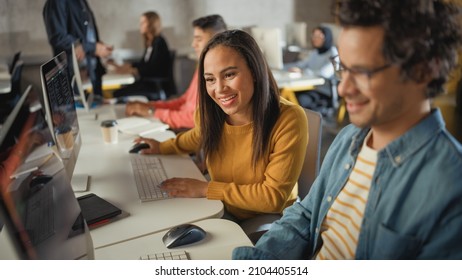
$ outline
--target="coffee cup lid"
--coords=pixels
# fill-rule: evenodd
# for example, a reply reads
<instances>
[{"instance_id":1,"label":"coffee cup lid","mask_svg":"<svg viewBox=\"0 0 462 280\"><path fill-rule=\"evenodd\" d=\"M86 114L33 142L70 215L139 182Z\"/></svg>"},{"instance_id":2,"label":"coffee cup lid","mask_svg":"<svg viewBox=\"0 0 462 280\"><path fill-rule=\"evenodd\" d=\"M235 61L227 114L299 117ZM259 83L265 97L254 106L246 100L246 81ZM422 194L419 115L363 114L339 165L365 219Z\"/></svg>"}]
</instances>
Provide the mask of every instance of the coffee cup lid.
<instances>
[{"instance_id":1,"label":"coffee cup lid","mask_svg":"<svg viewBox=\"0 0 462 280\"><path fill-rule=\"evenodd\" d=\"M106 121L102 121L101 124L102 127L111 127L117 125L117 121L115 120L104 120Z\"/></svg>"},{"instance_id":2,"label":"coffee cup lid","mask_svg":"<svg viewBox=\"0 0 462 280\"><path fill-rule=\"evenodd\" d=\"M55 133L58 134L63 134L68 132L72 130L71 126L65 125L61 125L55 128Z\"/></svg>"}]
</instances>

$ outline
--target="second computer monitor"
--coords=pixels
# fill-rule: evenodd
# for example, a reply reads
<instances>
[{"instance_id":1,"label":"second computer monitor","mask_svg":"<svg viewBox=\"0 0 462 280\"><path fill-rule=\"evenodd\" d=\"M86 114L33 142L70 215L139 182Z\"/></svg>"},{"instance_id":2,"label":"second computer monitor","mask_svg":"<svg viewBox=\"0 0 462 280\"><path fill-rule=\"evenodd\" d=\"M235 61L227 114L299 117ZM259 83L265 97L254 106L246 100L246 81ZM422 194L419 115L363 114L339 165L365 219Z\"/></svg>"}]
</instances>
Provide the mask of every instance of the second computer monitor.
<instances>
[{"instance_id":1,"label":"second computer monitor","mask_svg":"<svg viewBox=\"0 0 462 280\"><path fill-rule=\"evenodd\" d=\"M283 69L283 53L282 32L280 28L274 28L252 27L251 30L251 34L259 46L262 51L265 58L268 64L271 69Z\"/></svg>"},{"instance_id":2,"label":"second computer monitor","mask_svg":"<svg viewBox=\"0 0 462 280\"><path fill-rule=\"evenodd\" d=\"M81 143L81 139L74 100L74 95L70 86L68 70L68 60L65 52L62 52L42 65L40 70L42 83L45 109L47 121L56 144L58 153L65 163L66 169L71 178L80 149Z\"/></svg>"},{"instance_id":3,"label":"second computer monitor","mask_svg":"<svg viewBox=\"0 0 462 280\"><path fill-rule=\"evenodd\" d=\"M295 22L286 25L286 40L287 46L294 46L299 47L303 49L308 47L307 34L307 24L304 22Z\"/></svg>"},{"instance_id":4,"label":"second computer monitor","mask_svg":"<svg viewBox=\"0 0 462 280\"><path fill-rule=\"evenodd\" d=\"M77 92L79 98L78 98L81 102L85 110L85 111L89 112L93 102L94 97L93 92L89 92L87 96L84 90L80 71L81 71L77 58L74 45L72 45L72 58L71 56L73 72L74 72L73 77L71 77L71 85L74 90L74 92Z\"/></svg>"}]
</instances>

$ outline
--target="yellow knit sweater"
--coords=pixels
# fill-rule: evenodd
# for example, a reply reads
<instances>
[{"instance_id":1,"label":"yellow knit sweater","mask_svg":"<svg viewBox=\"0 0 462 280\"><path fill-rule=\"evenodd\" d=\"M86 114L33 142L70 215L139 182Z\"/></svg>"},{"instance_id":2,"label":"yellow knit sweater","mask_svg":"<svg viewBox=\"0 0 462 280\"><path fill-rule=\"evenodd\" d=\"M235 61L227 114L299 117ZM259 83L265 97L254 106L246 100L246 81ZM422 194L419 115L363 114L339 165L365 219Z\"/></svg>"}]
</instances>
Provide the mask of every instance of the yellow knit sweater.
<instances>
[{"instance_id":1,"label":"yellow knit sweater","mask_svg":"<svg viewBox=\"0 0 462 280\"><path fill-rule=\"evenodd\" d=\"M253 127L252 123L241 126L232 126L225 123L218 153L210 156L207 160L207 167L211 180L208 185L207 198L221 200L229 212L240 219L246 219L261 213L281 213L283 209L292 204L296 198L297 190L295 186L301 171L308 141L308 129L307 119L304 111L301 107L281 98L280 104L281 114L273 129L269 145L270 153L260 160L254 170L252 166L252 133ZM197 151L200 139L200 130L199 119L197 116L195 128L180 134L176 138L162 142L160 148L162 154L183 153L189 153Z\"/></svg>"}]
</instances>

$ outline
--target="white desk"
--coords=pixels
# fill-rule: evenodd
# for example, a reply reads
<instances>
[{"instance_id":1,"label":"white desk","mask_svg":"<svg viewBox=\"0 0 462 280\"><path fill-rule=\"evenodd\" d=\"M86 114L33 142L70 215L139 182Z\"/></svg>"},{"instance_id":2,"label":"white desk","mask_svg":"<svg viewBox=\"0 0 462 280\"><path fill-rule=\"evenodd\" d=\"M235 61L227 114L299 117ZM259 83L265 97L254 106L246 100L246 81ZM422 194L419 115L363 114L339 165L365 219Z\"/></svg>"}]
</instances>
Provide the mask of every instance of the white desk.
<instances>
[{"instance_id":1,"label":"white desk","mask_svg":"<svg viewBox=\"0 0 462 280\"><path fill-rule=\"evenodd\" d=\"M102 78L102 82L103 90L108 90L118 88L122 85L127 84L132 84L135 80L134 76L130 74L122 74L110 73L106 73ZM83 88L86 90L93 88L90 80L88 80L83 83Z\"/></svg>"},{"instance_id":2,"label":"white desk","mask_svg":"<svg viewBox=\"0 0 462 280\"><path fill-rule=\"evenodd\" d=\"M163 231L143 237L109 246L104 248L95 249L95 258L99 260L117 259L132 260L138 259L149 254L180 251L185 251L192 260L231 259L233 249L239 246L253 246L251 242L241 228L235 223L228 220L220 219L208 219L193 223L204 229L207 233L206 237L199 242L170 249L166 248L162 241L162 237L167 231Z\"/></svg>"},{"instance_id":3,"label":"white desk","mask_svg":"<svg viewBox=\"0 0 462 280\"><path fill-rule=\"evenodd\" d=\"M119 134L119 144L104 144L99 124L106 119L115 119L114 106L106 105L91 111L90 115L82 110L78 112L82 139L82 145L73 175L86 174L91 175L91 182L89 192L94 193L107 200L129 214L129 216L109 224L91 230L94 246L98 248L168 229L179 224L188 223L210 218L220 218L223 213L223 202L204 198L178 198L140 203L127 150L133 145L134 136ZM184 177L186 171L168 167L174 166L179 157L189 157L185 155L167 155L162 157L168 176ZM87 193L76 193L77 197ZM192 163L192 167L199 171L196 166ZM99 117L95 121L95 113Z\"/></svg>"},{"instance_id":4,"label":"white desk","mask_svg":"<svg viewBox=\"0 0 462 280\"><path fill-rule=\"evenodd\" d=\"M4 226L2 230L0 232L0 260L13 260L18 258L17 254L11 239L7 231L6 226Z\"/></svg>"},{"instance_id":5,"label":"white desk","mask_svg":"<svg viewBox=\"0 0 462 280\"><path fill-rule=\"evenodd\" d=\"M304 73L291 73L286 71L280 70L273 70L272 72L275 79L278 85L281 90L281 96L290 101L296 104L299 104L295 92L300 91L311 90L318 86L323 85L325 82L324 78L314 76Z\"/></svg>"},{"instance_id":6,"label":"white desk","mask_svg":"<svg viewBox=\"0 0 462 280\"><path fill-rule=\"evenodd\" d=\"M323 85L325 82L324 78L315 76L309 75L305 73L292 73L287 71L279 70L272 70L272 73L277 83L279 88L301 88L312 87L316 86Z\"/></svg>"},{"instance_id":7,"label":"white desk","mask_svg":"<svg viewBox=\"0 0 462 280\"><path fill-rule=\"evenodd\" d=\"M8 67L6 64L0 64L0 94L7 93L11 92L11 76L9 72Z\"/></svg>"}]
</instances>

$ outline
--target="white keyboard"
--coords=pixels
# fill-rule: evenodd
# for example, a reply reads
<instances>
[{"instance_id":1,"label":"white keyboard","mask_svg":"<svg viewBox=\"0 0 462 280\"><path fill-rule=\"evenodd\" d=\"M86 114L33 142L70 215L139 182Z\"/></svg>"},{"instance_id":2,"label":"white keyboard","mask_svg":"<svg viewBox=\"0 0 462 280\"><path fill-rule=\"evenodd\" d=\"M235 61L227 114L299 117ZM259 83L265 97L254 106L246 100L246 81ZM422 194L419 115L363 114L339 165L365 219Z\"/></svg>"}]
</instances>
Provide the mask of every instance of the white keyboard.
<instances>
[{"instance_id":1,"label":"white keyboard","mask_svg":"<svg viewBox=\"0 0 462 280\"><path fill-rule=\"evenodd\" d=\"M159 188L160 183L167 179L166 173L160 158L154 156L150 156L135 154L130 154L130 158L134 176L136 185L138 191L139 197L142 202L156 200L166 199L170 198L167 192L164 191Z\"/></svg>"},{"instance_id":2,"label":"white keyboard","mask_svg":"<svg viewBox=\"0 0 462 280\"><path fill-rule=\"evenodd\" d=\"M189 255L184 251L175 251L173 252L167 252L150 254L143 256L140 257L140 260L190 260Z\"/></svg>"}]
</instances>

